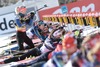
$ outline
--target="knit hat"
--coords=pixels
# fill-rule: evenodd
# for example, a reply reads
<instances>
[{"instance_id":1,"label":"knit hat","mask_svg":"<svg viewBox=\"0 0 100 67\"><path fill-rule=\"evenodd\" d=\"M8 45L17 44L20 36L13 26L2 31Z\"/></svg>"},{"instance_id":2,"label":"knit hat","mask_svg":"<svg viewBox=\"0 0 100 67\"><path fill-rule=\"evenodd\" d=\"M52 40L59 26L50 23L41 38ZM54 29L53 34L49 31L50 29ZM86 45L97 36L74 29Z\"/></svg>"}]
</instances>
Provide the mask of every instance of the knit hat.
<instances>
[{"instance_id":1,"label":"knit hat","mask_svg":"<svg viewBox=\"0 0 100 67\"><path fill-rule=\"evenodd\" d=\"M41 19L38 23L40 25L45 24Z\"/></svg>"},{"instance_id":2,"label":"knit hat","mask_svg":"<svg viewBox=\"0 0 100 67\"><path fill-rule=\"evenodd\" d=\"M64 38L62 42L63 47L66 49L68 49L74 46L77 46L77 42L75 38L74 40L74 33L67 33L64 37Z\"/></svg>"},{"instance_id":3,"label":"knit hat","mask_svg":"<svg viewBox=\"0 0 100 67\"><path fill-rule=\"evenodd\" d=\"M26 7L24 6L20 6L18 9L19 12L24 11L26 11Z\"/></svg>"}]
</instances>

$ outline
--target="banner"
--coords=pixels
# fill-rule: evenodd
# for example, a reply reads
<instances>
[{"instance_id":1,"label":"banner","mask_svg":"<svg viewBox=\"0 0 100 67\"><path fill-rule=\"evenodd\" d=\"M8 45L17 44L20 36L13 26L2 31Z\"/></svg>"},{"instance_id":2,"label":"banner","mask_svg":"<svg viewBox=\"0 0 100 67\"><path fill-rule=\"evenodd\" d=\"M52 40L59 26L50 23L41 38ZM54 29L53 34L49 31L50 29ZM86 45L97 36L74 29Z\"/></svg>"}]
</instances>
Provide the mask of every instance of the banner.
<instances>
[{"instance_id":1,"label":"banner","mask_svg":"<svg viewBox=\"0 0 100 67\"><path fill-rule=\"evenodd\" d=\"M99 0L87 0L89 1L84 0L82 1L80 1L76 2L63 5L56 7L44 10L40 11L39 12L40 19L43 19L42 16L45 15L60 14L72 13L77 12L87 12L96 11L100 10L99 7L100 9L100 5Z\"/></svg>"}]
</instances>

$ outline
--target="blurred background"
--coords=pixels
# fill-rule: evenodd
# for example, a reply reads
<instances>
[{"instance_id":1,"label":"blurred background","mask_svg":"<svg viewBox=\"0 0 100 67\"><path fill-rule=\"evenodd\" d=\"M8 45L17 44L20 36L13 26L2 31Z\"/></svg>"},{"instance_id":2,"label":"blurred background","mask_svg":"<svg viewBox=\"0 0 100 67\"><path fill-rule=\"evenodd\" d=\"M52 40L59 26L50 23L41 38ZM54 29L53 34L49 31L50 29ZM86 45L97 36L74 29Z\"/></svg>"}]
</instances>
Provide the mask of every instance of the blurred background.
<instances>
[{"instance_id":1,"label":"blurred background","mask_svg":"<svg viewBox=\"0 0 100 67\"><path fill-rule=\"evenodd\" d=\"M0 0L0 7L9 6L9 5L12 5L18 2L19 0ZM59 5L62 5L62 4L72 3L72 2L81 1L81 0L58 0L59 3ZM37 1L42 1L42 0L33 0L33 1L36 1L37 2ZM28 1L28 0L22 0L22 1ZM29 0L30 1L30 0ZM32 0L31 0L32 1Z\"/></svg>"}]
</instances>

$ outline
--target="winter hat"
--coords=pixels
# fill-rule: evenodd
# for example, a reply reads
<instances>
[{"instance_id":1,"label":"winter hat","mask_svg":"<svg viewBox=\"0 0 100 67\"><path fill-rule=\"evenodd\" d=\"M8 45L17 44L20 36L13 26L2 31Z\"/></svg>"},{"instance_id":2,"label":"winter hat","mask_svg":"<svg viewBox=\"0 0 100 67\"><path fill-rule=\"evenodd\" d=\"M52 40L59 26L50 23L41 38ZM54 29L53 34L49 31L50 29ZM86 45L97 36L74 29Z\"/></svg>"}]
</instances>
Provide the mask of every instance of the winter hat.
<instances>
[{"instance_id":1,"label":"winter hat","mask_svg":"<svg viewBox=\"0 0 100 67\"><path fill-rule=\"evenodd\" d=\"M77 46L77 42L75 38L74 37L74 33L67 33L64 37L63 42L62 40L62 44L64 49L68 49L74 46Z\"/></svg>"}]
</instances>

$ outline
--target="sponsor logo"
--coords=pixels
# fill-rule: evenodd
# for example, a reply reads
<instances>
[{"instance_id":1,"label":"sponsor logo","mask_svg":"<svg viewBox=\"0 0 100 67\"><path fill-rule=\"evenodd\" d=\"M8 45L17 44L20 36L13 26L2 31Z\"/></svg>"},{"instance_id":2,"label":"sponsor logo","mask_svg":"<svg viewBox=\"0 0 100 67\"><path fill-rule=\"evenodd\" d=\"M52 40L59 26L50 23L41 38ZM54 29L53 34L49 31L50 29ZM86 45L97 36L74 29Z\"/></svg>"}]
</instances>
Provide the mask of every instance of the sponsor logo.
<instances>
[{"instance_id":1,"label":"sponsor logo","mask_svg":"<svg viewBox=\"0 0 100 67\"><path fill-rule=\"evenodd\" d=\"M79 7L75 7L70 10L70 13L79 12L86 12L90 10L91 11L95 11L95 4L92 3L87 6L82 6L81 8Z\"/></svg>"},{"instance_id":2,"label":"sponsor logo","mask_svg":"<svg viewBox=\"0 0 100 67\"><path fill-rule=\"evenodd\" d=\"M66 14L68 11L68 10L67 6L61 6L62 14Z\"/></svg>"},{"instance_id":3,"label":"sponsor logo","mask_svg":"<svg viewBox=\"0 0 100 67\"><path fill-rule=\"evenodd\" d=\"M14 29L15 25L14 24L15 14L14 13L10 13L5 15L0 16L0 34L7 33L8 32L15 31L15 27Z\"/></svg>"},{"instance_id":4,"label":"sponsor logo","mask_svg":"<svg viewBox=\"0 0 100 67\"><path fill-rule=\"evenodd\" d=\"M9 29L7 28L14 28L15 27L14 24L14 20L9 20L7 23L6 17L5 19L4 17L2 22L0 22L0 30L4 31L7 30Z\"/></svg>"},{"instance_id":5,"label":"sponsor logo","mask_svg":"<svg viewBox=\"0 0 100 67\"><path fill-rule=\"evenodd\" d=\"M95 4L92 3L87 6L84 6L84 5L81 7L74 7L72 8L68 11L68 8L64 6L63 6L60 8L54 11L53 14L63 14L64 12L64 14L68 12L71 13L78 12L84 12L91 11L95 11Z\"/></svg>"}]
</instances>

